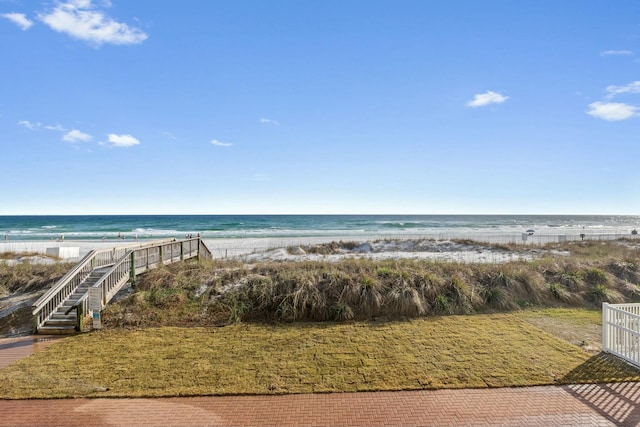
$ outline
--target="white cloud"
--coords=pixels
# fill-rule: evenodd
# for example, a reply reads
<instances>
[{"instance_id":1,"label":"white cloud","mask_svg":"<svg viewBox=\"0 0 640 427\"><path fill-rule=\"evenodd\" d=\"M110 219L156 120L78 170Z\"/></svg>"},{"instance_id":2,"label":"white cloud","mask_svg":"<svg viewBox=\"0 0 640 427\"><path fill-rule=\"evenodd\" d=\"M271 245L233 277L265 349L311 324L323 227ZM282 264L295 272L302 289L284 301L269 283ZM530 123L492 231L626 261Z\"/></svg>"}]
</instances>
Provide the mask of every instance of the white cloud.
<instances>
[{"instance_id":1,"label":"white cloud","mask_svg":"<svg viewBox=\"0 0 640 427\"><path fill-rule=\"evenodd\" d=\"M608 51L604 51L600 52L600 56L632 56L634 52L627 50L606 50Z\"/></svg>"},{"instance_id":2,"label":"white cloud","mask_svg":"<svg viewBox=\"0 0 640 427\"><path fill-rule=\"evenodd\" d=\"M610 99L618 95L628 93L640 93L640 81L635 81L623 86L619 86L611 85L606 88L607 95L606 96L607 99Z\"/></svg>"},{"instance_id":3,"label":"white cloud","mask_svg":"<svg viewBox=\"0 0 640 427\"><path fill-rule=\"evenodd\" d=\"M90 135L82 132L76 129L74 129L65 134L62 138L63 141L74 143L79 142L86 142L91 141L93 137Z\"/></svg>"},{"instance_id":4,"label":"white cloud","mask_svg":"<svg viewBox=\"0 0 640 427\"><path fill-rule=\"evenodd\" d=\"M474 95L474 99L466 104L469 107L475 108L485 106L492 104L500 104L506 101L509 97L496 92L491 91L487 91L486 93Z\"/></svg>"},{"instance_id":5,"label":"white cloud","mask_svg":"<svg viewBox=\"0 0 640 427\"><path fill-rule=\"evenodd\" d=\"M59 131L63 132L67 130L66 128L59 124L58 124L54 126L50 125L45 125L44 128L48 130L55 131Z\"/></svg>"},{"instance_id":6,"label":"white cloud","mask_svg":"<svg viewBox=\"0 0 640 427\"><path fill-rule=\"evenodd\" d=\"M37 128L41 126L41 123L33 123L28 120L22 120L18 122L18 126L19 125L29 129L33 129Z\"/></svg>"},{"instance_id":7,"label":"white cloud","mask_svg":"<svg viewBox=\"0 0 640 427\"><path fill-rule=\"evenodd\" d=\"M24 31L28 30L33 26L33 22L27 18L25 14L12 12L8 13L0 14L0 16L6 18L14 23Z\"/></svg>"},{"instance_id":8,"label":"white cloud","mask_svg":"<svg viewBox=\"0 0 640 427\"><path fill-rule=\"evenodd\" d=\"M596 102L589 104L589 109L586 113L594 117L609 121L618 121L625 120L638 115L636 112L639 108L632 105L621 103L613 103Z\"/></svg>"},{"instance_id":9,"label":"white cloud","mask_svg":"<svg viewBox=\"0 0 640 427\"><path fill-rule=\"evenodd\" d=\"M260 123L265 124L269 124L277 126L281 125L280 124L280 123L274 120L273 120L266 118L261 118L260 121Z\"/></svg>"},{"instance_id":10,"label":"white cloud","mask_svg":"<svg viewBox=\"0 0 640 427\"><path fill-rule=\"evenodd\" d=\"M116 134L108 134L108 142L112 144L112 146L119 147L129 147L140 144L140 141L131 135L129 134L118 135Z\"/></svg>"},{"instance_id":11,"label":"white cloud","mask_svg":"<svg viewBox=\"0 0 640 427\"><path fill-rule=\"evenodd\" d=\"M57 2L54 8L47 13L37 15L38 19L54 30L98 46L105 44L125 45L141 43L149 37L142 30L114 20L101 11L97 10L90 0L68 0L64 2ZM110 6L109 2L103 3L106 7Z\"/></svg>"},{"instance_id":12,"label":"white cloud","mask_svg":"<svg viewBox=\"0 0 640 427\"><path fill-rule=\"evenodd\" d=\"M215 146L224 147L228 147L233 145L231 143L227 143L219 141L214 139L214 140L211 141L211 144Z\"/></svg>"}]
</instances>

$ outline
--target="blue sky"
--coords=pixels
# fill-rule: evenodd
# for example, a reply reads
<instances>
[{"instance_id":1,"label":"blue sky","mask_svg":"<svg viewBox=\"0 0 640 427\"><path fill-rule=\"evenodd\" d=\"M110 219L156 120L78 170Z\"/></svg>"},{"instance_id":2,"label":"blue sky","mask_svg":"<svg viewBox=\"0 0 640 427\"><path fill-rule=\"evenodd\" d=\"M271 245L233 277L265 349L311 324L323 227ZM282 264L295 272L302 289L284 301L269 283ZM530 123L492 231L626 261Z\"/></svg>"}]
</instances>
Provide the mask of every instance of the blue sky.
<instances>
[{"instance_id":1,"label":"blue sky","mask_svg":"<svg viewBox=\"0 0 640 427\"><path fill-rule=\"evenodd\" d=\"M640 214L640 3L636 1L470 1L242 0L214 1L0 0L0 66L1 214L236 214L297 213L536 214Z\"/></svg>"}]
</instances>

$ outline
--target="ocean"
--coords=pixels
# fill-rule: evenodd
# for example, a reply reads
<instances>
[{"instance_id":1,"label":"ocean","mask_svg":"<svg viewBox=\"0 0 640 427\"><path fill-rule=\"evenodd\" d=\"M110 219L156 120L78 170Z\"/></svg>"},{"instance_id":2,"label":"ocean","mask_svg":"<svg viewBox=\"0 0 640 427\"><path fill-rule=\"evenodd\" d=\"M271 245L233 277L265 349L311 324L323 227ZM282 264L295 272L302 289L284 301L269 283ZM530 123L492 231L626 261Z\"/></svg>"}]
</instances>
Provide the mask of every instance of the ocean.
<instances>
[{"instance_id":1,"label":"ocean","mask_svg":"<svg viewBox=\"0 0 640 427\"><path fill-rule=\"evenodd\" d=\"M207 239L226 238L285 238L341 236L357 238L369 236L418 238L423 237L437 238L518 235L532 229L538 235L630 235L632 230L640 229L640 216L568 215L123 215L81 216L0 216L0 238L10 241L21 240L57 240L63 236L68 240L95 240L116 239L119 234L125 239L139 239L182 238L189 234Z\"/></svg>"}]
</instances>

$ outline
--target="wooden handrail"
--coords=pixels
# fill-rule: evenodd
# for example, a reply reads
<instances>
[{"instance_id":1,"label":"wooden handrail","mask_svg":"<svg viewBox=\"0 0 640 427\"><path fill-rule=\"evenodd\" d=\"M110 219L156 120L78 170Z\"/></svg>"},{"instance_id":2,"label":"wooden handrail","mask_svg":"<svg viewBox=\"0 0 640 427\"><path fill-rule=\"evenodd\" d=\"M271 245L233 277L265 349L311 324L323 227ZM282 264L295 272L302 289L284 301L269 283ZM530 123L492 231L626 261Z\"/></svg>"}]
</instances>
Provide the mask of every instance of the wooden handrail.
<instances>
[{"instance_id":1,"label":"wooden handrail","mask_svg":"<svg viewBox=\"0 0 640 427\"><path fill-rule=\"evenodd\" d=\"M38 299L32 306L33 313L35 316L35 311L41 309L44 304L49 301L51 296L55 294L73 277L88 263L94 258L96 250L93 250L88 253L68 272L53 286Z\"/></svg>"},{"instance_id":2,"label":"wooden handrail","mask_svg":"<svg viewBox=\"0 0 640 427\"><path fill-rule=\"evenodd\" d=\"M134 251L129 249L107 272L104 273L92 287L97 287L101 286L108 277L112 275L123 262L127 260L131 255ZM86 299L88 298L88 293L83 295L73 307L68 310L70 310L79 305ZM104 296L104 290L103 293ZM108 301L105 302L108 303Z\"/></svg>"},{"instance_id":3,"label":"wooden handrail","mask_svg":"<svg viewBox=\"0 0 640 427\"><path fill-rule=\"evenodd\" d=\"M203 240L199 239L198 240L198 256L201 258L207 259L211 259L214 257L213 256L210 250L206 245Z\"/></svg>"}]
</instances>

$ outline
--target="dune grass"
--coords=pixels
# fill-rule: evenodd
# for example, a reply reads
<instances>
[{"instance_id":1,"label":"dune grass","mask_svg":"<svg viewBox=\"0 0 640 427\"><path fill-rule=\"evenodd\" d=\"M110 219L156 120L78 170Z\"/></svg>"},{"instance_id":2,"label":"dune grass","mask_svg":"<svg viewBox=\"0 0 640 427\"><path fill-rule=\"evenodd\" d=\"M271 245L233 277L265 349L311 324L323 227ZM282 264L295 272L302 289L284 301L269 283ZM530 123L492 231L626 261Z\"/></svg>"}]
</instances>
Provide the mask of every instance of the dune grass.
<instances>
[{"instance_id":1,"label":"dune grass","mask_svg":"<svg viewBox=\"0 0 640 427\"><path fill-rule=\"evenodd\" d=\"M640 301L640 252L626 242L573 243L549 249L562 250L572 255L549 254L529 261L515 261L499 264L479 264L401 259L380 261L361 259L346 259L339 261L302 261L257 263L249 266L223 263L182 263L157 269L142 276L136 286L136 292L128 298L108 307L103 314L103 322L110 327L202 326L223 325L237 322L364 321L381 318L396 319L437 315L487 313L535 307L599 307L604 300L612 303Z\"/></svg>"},{"instance_id":2,"label":"dune grass","mask_svg":"<svg viewBox=\"0 0 640 427\"><path fill-rule=\"evenodd\" d=\"M532 325L514 314L434 317L392 322L240 324L217 328L152 328L141 330L116 329L73 336L0 371L0 398L122 397L293 393L521 386L549 384L640 380L640 372L603 354L593 355Z\"/></svg>"}]
</instances>

